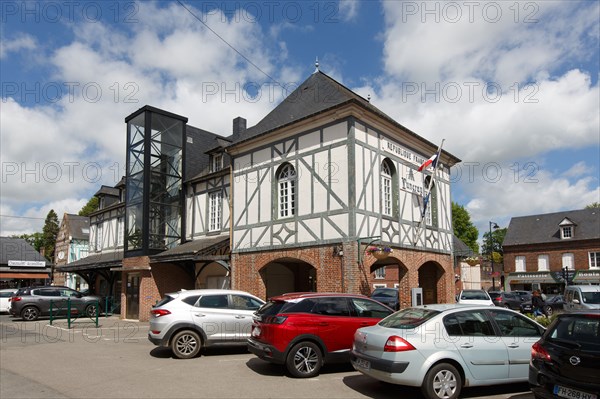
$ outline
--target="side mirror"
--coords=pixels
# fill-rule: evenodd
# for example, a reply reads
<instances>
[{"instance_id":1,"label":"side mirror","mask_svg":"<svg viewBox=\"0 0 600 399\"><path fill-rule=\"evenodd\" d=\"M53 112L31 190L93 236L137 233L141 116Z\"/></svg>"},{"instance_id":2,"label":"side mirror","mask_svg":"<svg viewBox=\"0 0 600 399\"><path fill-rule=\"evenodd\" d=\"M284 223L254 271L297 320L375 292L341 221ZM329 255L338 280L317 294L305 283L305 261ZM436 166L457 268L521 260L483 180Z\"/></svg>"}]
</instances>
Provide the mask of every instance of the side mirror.
<instances>
[{"instance_id":1,"label":"side mirror","mask_svg":"<svg viewBox=\"0 0 600 399\"><path fill-rule=\"evenodd\" d=\"M580 304L580 301L577 299L573 299L572 303L573 302L575 304Z\"/></svg>"}]
</instances>

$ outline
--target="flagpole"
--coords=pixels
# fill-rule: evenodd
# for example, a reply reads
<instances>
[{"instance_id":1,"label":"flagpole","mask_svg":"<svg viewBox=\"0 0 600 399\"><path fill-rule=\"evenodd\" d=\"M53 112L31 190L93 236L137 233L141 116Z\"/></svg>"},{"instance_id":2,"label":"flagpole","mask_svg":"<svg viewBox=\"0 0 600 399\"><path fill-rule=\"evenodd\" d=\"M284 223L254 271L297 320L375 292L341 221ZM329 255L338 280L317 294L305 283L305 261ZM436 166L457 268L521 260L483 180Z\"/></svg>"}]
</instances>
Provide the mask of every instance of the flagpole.
<instances>
[{"instance_id":1,"label":"flagpole","mask_svg":"<svg viewBox=\"0 0 600 399\"><path fill-rule=\"evenodd\" d=\"M425 217L427 209L427 206L430 201L431 188L433 184L434 179L437 179L438 166L441 160L441 153L442 149L445 139L442 139L437 151L436 156L434 169L430 180L428 184L426 193L424 197L424 202L423 209L421 213L421 217L419 223L417 227L416 237L415 238L414 245L415 247L420 236L422 227L423 221Z\"/></svg>"}]
</instances>

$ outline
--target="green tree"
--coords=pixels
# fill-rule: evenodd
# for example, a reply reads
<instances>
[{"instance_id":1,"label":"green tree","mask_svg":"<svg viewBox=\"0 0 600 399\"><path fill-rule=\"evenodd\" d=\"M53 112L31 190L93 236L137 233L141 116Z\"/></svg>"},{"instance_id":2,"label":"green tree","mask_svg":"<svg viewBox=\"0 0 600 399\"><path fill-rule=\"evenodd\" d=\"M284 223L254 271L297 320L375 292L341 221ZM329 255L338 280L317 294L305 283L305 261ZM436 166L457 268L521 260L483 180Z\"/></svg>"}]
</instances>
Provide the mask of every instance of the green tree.
<instances>
[{"instance_id":1,"label":"green tree","mask_svg":"<svg viewBox=\"0 0 600 399\"><path fill-rule=\"evenodd\" d=\"M461 205L452 202L452 219L454 234L470 248L473 252L478 253L479 251L479 246L477 242L479 231L473 224L467 210Z\"/></svg>"},{"instance_id":2,"label":"green tree","mask_svg":"<svg viewBox=\"0 0 600 399\"><path fill-rule=\"evenodd\" d=\"M596 202L586 205L585 209L596 209L600 208L600 202Z\"/></svg>"},{"instance_id":3,"label":"green tree","mask_svg":"<svg viewBox=\"0 0 600 399\"><path fill-rule=\"evenodd\" d=\"M490 243L490 232L485 232L483 236L482 250L482 254L489 255L493 249L494 257L494 261L500 264L503 260L503 250L502 245L505 236L507 232L507 228L500 228L498 229L492 230L492 238Z\"/></svg>"},{"instance_id":4,"label":"green tree","mask_svg":"<svg viewBox=\"0 0 600 399\"><path fill-rule=\"evenodd\" d=\"M51 209L46 217L44 226L42 232L44 255L49 261L52 261L53 256L55 248L56 240L59 228L59 224L58 217L55 211Z\"/></svg>"},{"instance_id":5,"label":"green tree","mask_svg":"<svg viewBox=\"0 0 600 399\"><path fill-rule=\"evenodd\" d=\"M99 208L98 207L99 202L98 197L94 196L82 207L78 214L80 216L88 216Z\"/></svg>"}]
</instances>

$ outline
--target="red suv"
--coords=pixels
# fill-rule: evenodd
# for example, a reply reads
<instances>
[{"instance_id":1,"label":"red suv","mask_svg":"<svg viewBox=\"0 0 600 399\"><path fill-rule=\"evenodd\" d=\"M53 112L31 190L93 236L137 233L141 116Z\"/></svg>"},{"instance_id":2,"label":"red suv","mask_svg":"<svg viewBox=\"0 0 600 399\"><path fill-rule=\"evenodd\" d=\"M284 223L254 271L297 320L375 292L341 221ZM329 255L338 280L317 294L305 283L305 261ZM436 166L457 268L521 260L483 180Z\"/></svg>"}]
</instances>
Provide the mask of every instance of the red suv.
<instances>
[{"instance_id":1,"label":"red suv","mask_svg":"<svg viewBox=\"0 0 600 399\"><path fill-rule=\"evenodd\" d=\"M264 360L278 364L285 364L292 376L303 378L316 376L325 362L342 361L350 361L349 353L352 346L355 331L361 327L373 325L383 318L393 313L392 309L365 296L359 295L335 293L292 293L273 297L255 313L251 336L248 340L248 350Z\"/></svg>"}]
</instances>

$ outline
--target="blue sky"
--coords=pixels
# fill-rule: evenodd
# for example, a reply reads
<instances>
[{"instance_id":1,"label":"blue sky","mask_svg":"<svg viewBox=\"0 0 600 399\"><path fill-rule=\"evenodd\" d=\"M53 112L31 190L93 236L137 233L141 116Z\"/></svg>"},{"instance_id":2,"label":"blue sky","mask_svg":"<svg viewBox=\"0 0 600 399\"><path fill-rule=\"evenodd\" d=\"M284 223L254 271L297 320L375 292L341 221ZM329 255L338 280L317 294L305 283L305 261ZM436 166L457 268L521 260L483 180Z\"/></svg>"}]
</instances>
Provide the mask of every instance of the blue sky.
<instances>
[{"instance_id":1,"label":"blue sky","mask_svg":"<svg viewBox=\"0 0 600 399\"><path fill-rule=\"evenodd\" d=\"M599 69L600 3L596 1L449 2L445 1L335 1L330 1L84 2L1 2L1 52L0 150L2 169L0 236L40 231L47 211L76 213L102 184L114 185L124 172L125 148L124 117L147 103L189 117L189 124L228 136L233 118L243 116L253 126L277 104L287 92L312 74L317 56L321 70L363 96L400 123L436 144L445 139L444 149L464 160L454 171L453 200L466 207L480 231L485 232L491 220L505 228L513 216L579 209L600 199L600 118Z\"/></svg>"}]
</instances>

